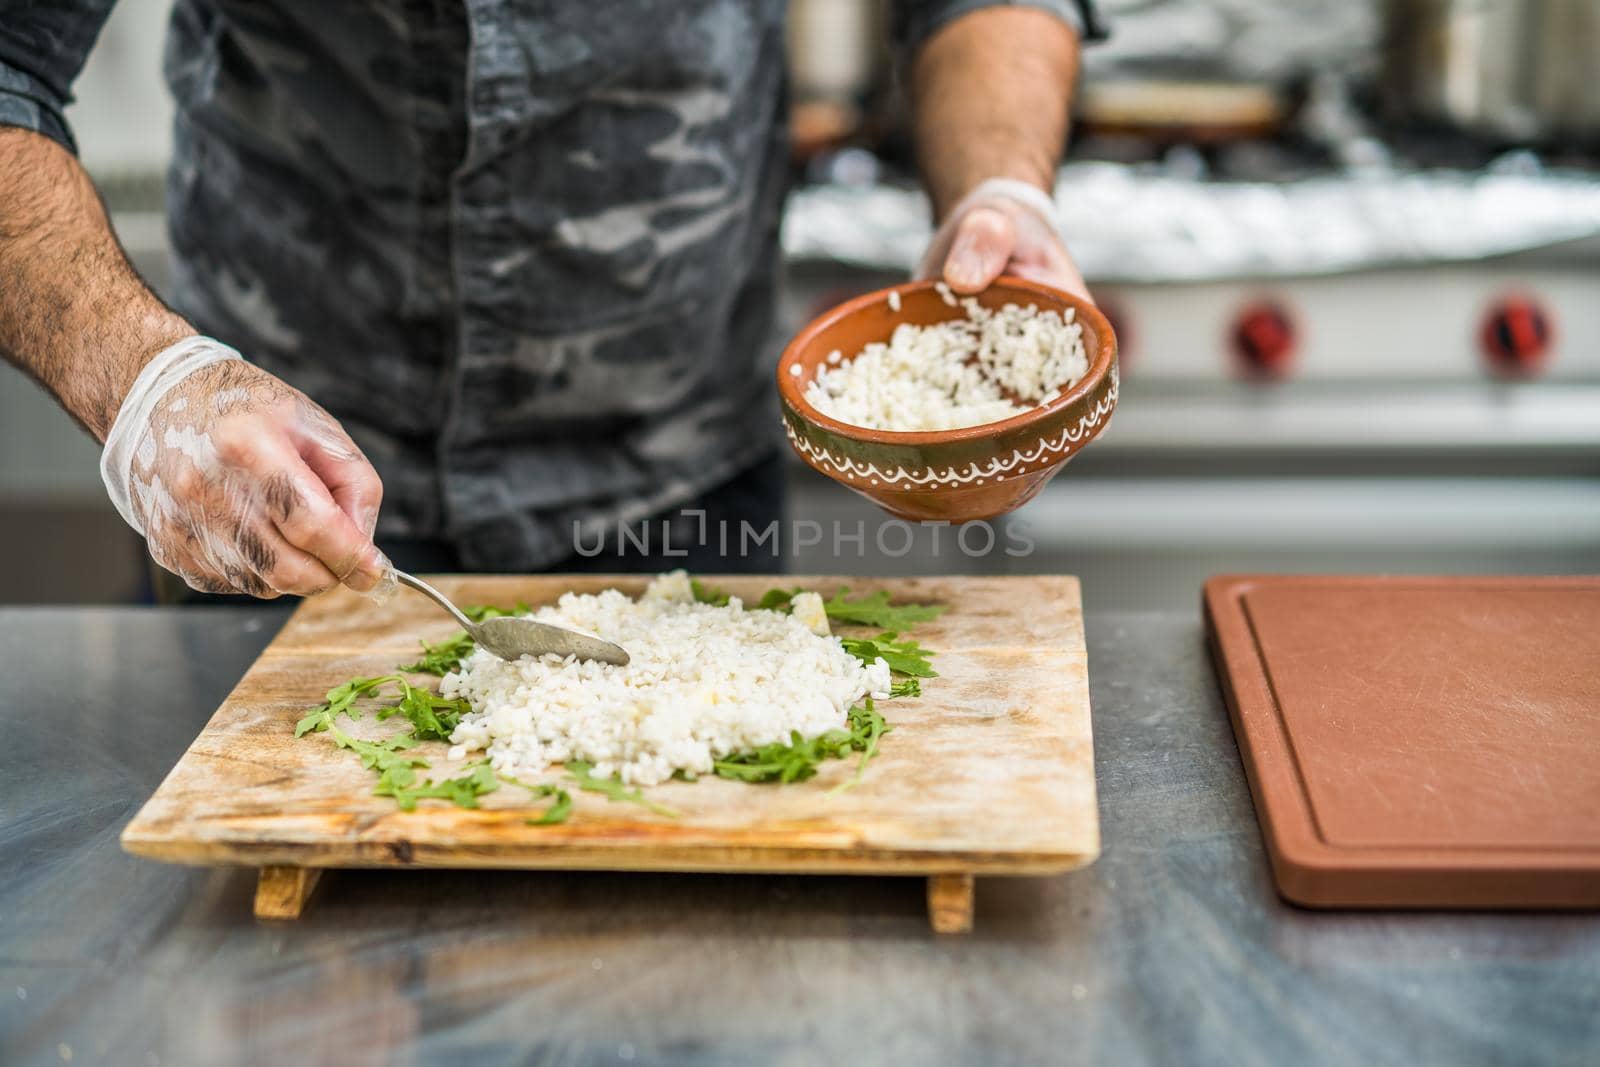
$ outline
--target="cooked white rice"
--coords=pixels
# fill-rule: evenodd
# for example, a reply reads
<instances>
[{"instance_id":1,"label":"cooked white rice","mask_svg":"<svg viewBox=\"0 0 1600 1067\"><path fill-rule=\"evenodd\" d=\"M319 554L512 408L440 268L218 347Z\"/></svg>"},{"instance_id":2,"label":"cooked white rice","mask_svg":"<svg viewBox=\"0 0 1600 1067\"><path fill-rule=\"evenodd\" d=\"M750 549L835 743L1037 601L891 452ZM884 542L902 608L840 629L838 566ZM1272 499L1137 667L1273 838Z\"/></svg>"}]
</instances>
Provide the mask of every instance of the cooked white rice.
<instances>
[{"instance_id":1,"label":"cooked white rice","mask_svg":"<svg viewBox=\"0 0 1600 1067\"><path fill-rule=\"evenodd\" d=\"M686 573L678 570L655 579L638 601L612 589L596 594L568 594L531 614L532 618L581 630L623 645L631 657L626 668L551 656L506 662L478 649L442 681L443 695L467 698L472 707L451 737L453 758L484 749L497 772L528 779L555 763L576 759L590 762L601 777L617 773L630 784L656 784L678 771L710 773L713 760L788 738L793 730L807 737L847 726L847 710L866 696L887 698L891 680L884 660L865 666L830 635L820 596L806 592L794 597L792 613L745 609L736 597L725 607L695 602Z\"/></svg>"},{"instance_id":2,"label":"cooked white rice","mask_svg":"<svg viewBox=\"0 0 1600 1067\"><path fill-rule=\"evenodd\" d=\"M967 316L923 327L902 322L887 343L870 343L856 356L841 363L830 357L807 388L805 400L820 412L844 423L889 431L948 430L1003 420L1055 399L1088 373L1088 358L1072 308L1063 313L1009 304L996 311L987 310L970 297L960 302Z\"/></svg>"}]
</instances>

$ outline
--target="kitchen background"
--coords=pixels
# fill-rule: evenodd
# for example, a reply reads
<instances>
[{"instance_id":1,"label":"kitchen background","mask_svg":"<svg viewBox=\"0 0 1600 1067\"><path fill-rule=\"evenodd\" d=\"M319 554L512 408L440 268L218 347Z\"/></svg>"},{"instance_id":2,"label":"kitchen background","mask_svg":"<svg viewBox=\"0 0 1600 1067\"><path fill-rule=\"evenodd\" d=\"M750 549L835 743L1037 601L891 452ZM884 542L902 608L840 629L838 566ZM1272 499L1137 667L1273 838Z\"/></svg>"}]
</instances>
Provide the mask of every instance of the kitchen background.
<instances>
[{"instance_id":1,"label":"kitchen background","mask_svg":"<svg viewBox=\"0 0 1600 1067\"><path fill-rule=\"evenodd\" d=\"M873 573L1043 571L1081 574L1090 608L1194 608L1204 576L1223 571L1600 572L1600 97L1588 84L1600 63L1600 2L1581 0L1100 0L1113 38L1087 50L1073 148L1056 190L1074 252L1122 339L1123 393L1112 427L997 536L999 546L1032 540L1032 554L968 556L946 537L919 536L910 554L886 555L870 534L884 516L868 503L792 463L793 516L867 526L866 552L836 558L827 543L789 560L790 570ZM785 225L785 324L791 330L828 303L901 277L926 237L925 207L908 178L908 154L881 4L870 0L792 0L796 192ZM0 368L0 603L135 601L151 596L143 548L103 499L94 444L27 380ZM158 290L168 276L160 194L171 110L158 71L167 2L122 0L80 83L73 113L84 160L107 196L121 240Z\"/></svg>"}]
</instances>

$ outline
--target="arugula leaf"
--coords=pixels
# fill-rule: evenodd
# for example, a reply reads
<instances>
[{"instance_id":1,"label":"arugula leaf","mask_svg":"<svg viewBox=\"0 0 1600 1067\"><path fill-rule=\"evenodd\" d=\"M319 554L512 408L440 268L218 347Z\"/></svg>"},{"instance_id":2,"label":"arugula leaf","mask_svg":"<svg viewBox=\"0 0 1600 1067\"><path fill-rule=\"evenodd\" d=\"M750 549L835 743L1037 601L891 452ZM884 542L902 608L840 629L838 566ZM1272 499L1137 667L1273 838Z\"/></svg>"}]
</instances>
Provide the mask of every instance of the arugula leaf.
<instances>
[{"instance_id":1,"label":"arugula leaf","mask_svg":"<svg viewBox=\"0 0 1600 1067\"><path fill-rule=\"evenodd\" d=\"M854 776L830 790L830 794L841 792L859 783L863 777L867 764L878 754L881 737L893 729L881 713L875 710L872 700L868 698L863 705L857 705L850 710L849 717L852 728L852 736L861 755Z\"/></svg>"},{"instance_id":2,"label":"arugula leaf","mask_svg":"<svg viewBox=\"0 0 1600 1067\"><path fill-rule=\"evenodd\" d=\"M508 609L486 605L469 606L462 608L463 613L474 622L482 622L488 619L500 617L527 615L532 610L526 602L518 601L512 608Z\"/></svg>"},{"instance_id":3,"label":"arugula leaf","mask_svg":"<svg viewBox=\"0 0 1600 1067\"><path fill-rule=\"evenodd\" d=\"M308 714L297 721L294 731L294 737L299 738L310 732L320 732L325 731L333 725L333 718L325 704L310 710Z\"/></svg>"},{"instance_id":4,"label":"arugula leaf","mask_svg":"<svg viewBox=\"0 0 1600 1067\"><path fill-rule=\"evenodd\" d=\"M630 789L615 775L609 778L598 778L591 773L592 765L585 761L569 760L564 766L582 791L604 794L611 802L622 802L638 804L655 813L675 818L682 814L674 809L649 801L638 788Z\"/></svg>"},{"instance_id":5,"label":"arugula leaf","mask_svg":"<svg viewBox=\"0 0 1600 1067\"><path fill-rule=\"evenodd\" d=\"M880 657L887 662L891 670L920 678L937 677L931 666L929 657L933 654L912 639L898 640L898 633L884 632L873 638L841 637L840 641L846 651L869 665Z\"/></svg>"},{"instance_id":6,"label":"arugula leaf","mask_svg":"<svg viewBox=\"0 0 1600 1067\"><path fill-rule=\"evenodd\" d=\"M476 646L471 636L463 630L436 644L431 645L420 641L424 654L417 662L400 666L401 671L433 674L441 677L457 669L462 661L473 652Z\"/></svg>"},{"instance_id":7,"label":"arugula leaf","mask_svg":"<svg viewBox=\"0 0 1600 1067\"><path fill-rule=\"evenodd\" d=\"M721 777L752 783L776 781L783 784L807 780L816 774L823 760L844 758L854 750L863 753L855 776L858 780L867 762L877 754L879 738L892 729L869 699L863 704L852 708L848 714L849 729L829 731L811 738L802 737L797 730L792 732L788 742L774 742L750 752L738 753L714 762L713 771Z\"/></svg>"},{"instance_id":8,"label":"arugula leaf","mask_svg":"<svg viewBox=\"0 0 1600 1067\"><path fill-rule=\"evenodd\" d=\"M337 747L351 750L357 753L364 767L381 770L400 764L425 767L429 765L427 759L414 755L399 755L404 751L415 747L417 740L412 733L402 733L386 739L368 741L355 738L335 728L332 732Z\"/></svg>"},{"instance_id":9,"label":"arugula leaf","mask_svg":"<svg viewBox=\"0 0 1600 1067\"><path fill-rule=\"evenodd\" d=\"M553 797L555 801L538 817L525 820L527 825L551 825L565 822L573 809L573 800L569 792L554 785L545 784L537 786L525 786L536 798Z\"/></svg>"},{"instance_id":10,"label":"arugula leaf","mask_svg":"<svg viewBox=\"0 0 1600 1067\"><path fill-rule=\"evenodd\" d=\"M477 645L466 631L459 631L453 635L436 644L431 645L424 641L420 641L424 654L417 662L401 666L398 670L442 676L459 668L461 661L471 654ZM509 616L519 616L529 614L532 609L524 602L518 602L512 609L480 605L463 607L462 612L474 622L482 622L488 619Z\"/></svg>"},{"instance_id":11,"label":"arugula leaf","mask_svg":"<svg viewBox=\"0 0 1600 1067\"><path fill-rule=\"evenodd\" d=\"M912 697L921 696L921 689L920 680L915 677L893 679L889 692L890 698Z\"/></svg>"},{"instance_id":12,"label":"arugula leaf","mask_svg":"<svg viewBox=\"0 0 1600 1067\"><path fill-rule=\"evenodd\" d=\"M515 778L502 777L501 780L519 786L528 791L535 800L553 798L553 802L539 817L525 820L525 825L550 825L565 822L573 809L573 799L568 791L553 783L528 783Z\"/></svg>"},{"instance_id":13,"label":"arugula leaf","mask_svg":"<svg viewBox=\"0 0 1600 1067\"><path fill-rule=\"evenodd\" d=\"M873 626L887 631L902 632L919 623L933 620L948 610L948 605L928 604L890 605L888 592L881 590L854 600L847 599L848 587L841 587L835 595L823 604L829 619L836 622Z\"/></svg>"},{"instance_id":14,"label":"arugula leaf","mask_svg":"<svg viewBox=\"0 0 1600 1067\"><path fill-rule=\"evenodd\" d=\"M407 788L416 779L415 768L429 766L428 760L415 754L405 754L404 750L412 748L417 742L411 734L401 734L381 741L366 741L354 738L335 727L332 732L336 747L352 750L358 755L363 766L380 774L376 794Z\"/></svg>"},{"instance_id":15,"label":"arugula leaf","mask_svg":"<svg viewBox=\"0 0 1600 1067\"><path fill-rule=\"evenodd\" d=\"M714 772L719 776L749 782L777 781L784 784L806 780L815 775L820 764L828 758L841 758L853 748L852 733L842 730L833 730L810 738L805 738L797 731L792 731L788 743L774 742L749 752L735 754L713 763Z\"/></svg>"},{"instance_id":16,"label":"arugula leaf","mask_svg":"<svg viewBox=\"0 0 1600 1067\"><path fill-rule=\"evenodd\" d=\"M418 740L448 740L463 716L472 709L465 698L447 698L437 695L426 689L411 686L402 680L400 684L403 690L401 698L397 703L379 710L377 717L383 721L397 714L402 715L412 723Z\"/></svg>"},{"instance_id":17,"label":"arugula leaf","mask_svg":"<svg viewBox=\"0 0 1600 1067\"><path fill-rule=\"evenodd\" d=\"M717 606L727 606L731 595L720 589L706 585L696 579L690 578L690 585L694 598L697 602Z\"/></svg>"},{"instance_id":18,"label":"arugula leaf","mask_svg":"<svg viewBox=\"0 0 1600 1067\"><path fill-rule=\"evenodd\" d=\"M373 691L390 682L401 681L398 674L371 678L356 678L327 691L324 704L312 708L295 726L295 737L300 737L309 732L324 732L333 726L335 720L341 715L354 719L359 718L360 712L353 706L356 699Z\"/></svg>"},{"instance_id":19,"label":"arugula leaf","mask_svg":"<svg viewBox=\"0 0 1600 1067\"><path fill-rule=\"evenodd\" d=\"M775 588L766 592L756 606L761 609L782 612L787 612L791 610L793 597L802 591L798 588L790 590Z\"/></svg>"},{"instance_id":20,"label":"arugula leaf","mask_svg":"<svg viewBox=\"0 0 1600 1067\"><path fill-rule=\"evenodd\" d=\"M356 678L329 690L325 695L326 704L341 712L357 698L395 679L394 675L369 678Z\"/></svg>"},{"instance_id":21,"label":"arugula leaf","mask_svg":"<svg viewBox=\"0 0 1600 1067\"><path fill-rule=\"evenodd\" d=\"M403 781L385 776L374 791L375 795L392 796L402 811L414 811L420 799L442 799L464 808L478 808L477 797L499 789L499 781L492 767L485 762L475 765L467 775L438 782L428 779L420 785L411 785L414 776Z\"/></svg>"}]
</instances>

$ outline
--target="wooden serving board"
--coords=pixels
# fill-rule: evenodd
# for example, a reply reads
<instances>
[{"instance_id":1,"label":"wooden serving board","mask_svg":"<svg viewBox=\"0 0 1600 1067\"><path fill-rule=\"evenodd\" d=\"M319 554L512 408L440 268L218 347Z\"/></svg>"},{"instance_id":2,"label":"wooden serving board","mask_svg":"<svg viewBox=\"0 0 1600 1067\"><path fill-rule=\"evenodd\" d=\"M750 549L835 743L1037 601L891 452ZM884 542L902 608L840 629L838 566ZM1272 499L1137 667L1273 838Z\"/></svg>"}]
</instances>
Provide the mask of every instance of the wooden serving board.
<instances>
[{"instance_id":1,"label":"wooden serving board","mask_svg":"<svg viewBox=\"0 0 1600 1067\"><path fill-rule=\"evenodd\" d=\"M457 629L425 599L404 592L382 607L342 589L304 603L258 659L121 837L128 852L170 863L259 866L258 915L297 916L322 867L475 867L738 872L879 873L927 876L935 928L961 931L971 923L971 879L976 874L1051 875L1090 863L1100 850L1086 663L1078 581L1069 577L868 579L778 576L715 579L715 584L752 602L774 585L830 593L846 584L855 595L886 589L893 600L949 604L946 614L914 629L940 676L924 681L923 695L879 704L894 727L859 785L837 794L828 791L855 773L854 760L831 761L810 781L783 786L705 778L651 787L647 796L682 813L676 819L574 790L575 810L566 823L536 827L526 821L544 807L510 785L483 797L477 811L428 800L409 813L371 792L376 777L324 735L293 736L294 723L332 687L352 677L383 675L416 657L419 638L437 642ZM594 592L611 586L637 596L647 580L636 576L433 577L429 579L462 604L539 605L570 591ZM340 727L358 737L386 736L400 727L368 716ZM439 743L422 746L435 779L459 773Z\"/></svg>"}]
</instances>

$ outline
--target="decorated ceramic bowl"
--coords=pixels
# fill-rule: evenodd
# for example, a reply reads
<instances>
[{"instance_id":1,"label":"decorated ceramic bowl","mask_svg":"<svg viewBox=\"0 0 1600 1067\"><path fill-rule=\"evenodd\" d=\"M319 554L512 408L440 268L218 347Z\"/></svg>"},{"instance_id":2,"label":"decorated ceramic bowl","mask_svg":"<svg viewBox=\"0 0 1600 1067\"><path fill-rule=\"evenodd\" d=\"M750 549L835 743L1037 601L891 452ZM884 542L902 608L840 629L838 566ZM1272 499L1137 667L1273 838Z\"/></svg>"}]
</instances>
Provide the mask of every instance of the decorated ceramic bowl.
<instances>
[{"instance_id":1,"label":"decorated ceramic bowl","mask_svg":"<svg viewBox=\"0 0 1600 1067\"><path fill-rule=\"evenodd\" d=\"M996 309L1008 303L1076 313L1091 367L1076 385L1051 402L1002 421L945 431L891 432L844 424L814 409L803 396L820 367L835 349L851 358L871 342L887 342L895 327L903 322L924 325L965 316L961 308L947 305L930 281L917 281L870 293L833 308L809 324L787 346L776 369L785 429L793 449L813 468L869 498L897 516L912 520L962 522L992 518L1011 511L1032 498L1067 462L1105 429L1118 398L1117 345L1107 319L1089 302L1049 286L1007 276L976 297L981 305ZM899 293L899 311L890 307L889 294Z\"/></svg>"}]
</instances>

